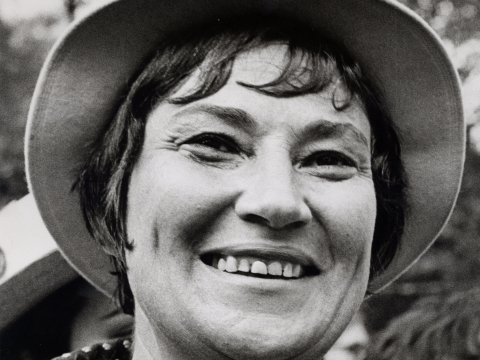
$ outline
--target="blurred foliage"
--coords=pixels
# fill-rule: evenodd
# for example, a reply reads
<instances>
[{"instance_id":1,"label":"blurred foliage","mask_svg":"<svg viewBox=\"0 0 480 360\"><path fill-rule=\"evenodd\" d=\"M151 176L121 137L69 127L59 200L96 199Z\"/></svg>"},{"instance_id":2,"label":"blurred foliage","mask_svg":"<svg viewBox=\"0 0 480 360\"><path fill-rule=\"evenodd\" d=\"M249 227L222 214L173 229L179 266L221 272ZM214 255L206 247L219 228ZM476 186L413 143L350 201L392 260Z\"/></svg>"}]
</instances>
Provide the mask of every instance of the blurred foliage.
<instances>
[{"instance_id":1,"label":"blurred foliage","mask_svg":"<svg viewBox=\"0 0 480 360\"><path fill-rule=\"evenodd\" d=\"M379 300L392 310L391 294L396 295L398 311L404 308L397 296L418 297L425 293L443 292L462 287L477 281L480 271L480 155L480 0L401 0L429 23L441 37L460 75L464 95L466 115L469 126L469 143L465 174L458 204L447 227L433 248ZM66 25L85 4L97 3L105 0L65 0L64 12L13 21L1 17L0 28L0 128L0 208L11 200L23 196L27 191L24 171L23 148L23 136L30 100L41 65L50 47ZM377 313L382 313L376 308Z\"/></svg>"},{"instance_id":2,"label":"blurred foliage","mask_svg":"<svg viewBox=\"0 0 480 360\"><path fill-rule=\"evenodd\" d=\"M372 333L382 330L388 322L407 310L416 301L426 297L433 296L442 299L453 293L474 287L480 278L480 1L476 0L401 0L429 23L440 36L460 76L462 87L469 144L467 150L464 176L457 204L448 223L440 236L428 252L407 272L396 282L382 293L372 297L365 302L363 309L366 315L368 328Z\"/></svg>"},{"instance_id":3,"label":"blurred foliage","mask_svg":"<svg viewBox=\"0 0 480 360\"><path fill-rule=\"evenodd\" d=\"M480 358L480 339L478 335L480 315L480 288L474 288L445 296L435 296L423 298L413 305L410 310L393 320L385 330L376 334L370 343L367 359L372 360L416 360L421 359L464 360Z\"/></svg>"},{"instance_id":4,"label":"blurred foliage","mask_svg":"<svg viewBox=\"0 0 480 360\"><path fill-rule=\"evenodd\" d=\"M41 17L20 21L11 24L3 18L0 24L0 84L0 138L0 208L13 199L17 199L26 194L27 190L24 169L24 156L23 152L25 127L29 105L38 75L44 60L59 32L67 23L61 16Z\"/></svg>"},{"instance_id":5,"label":"blurred foliage","mask_svg":"<svg viewBox=\"0 0 480 360\"><path fill-rule=\"evenodd\" d=\"M480 132L480 3L476 0L451 0L447 1L429 0L402 0L402 2L411 8L426 20L441 37L461 77L469 137L464 177L457 205L448 224L434 245L417 264L413 266L389 292L395 292L407 295L415 294L420 295L438 292L452 291L470 286L478 281L480 274Z\"/></svg>"},{"instance_id":6,"label":"blurred foliage","mask_svg":"<svg viewBox=\"0 0 480 360\"><path fill-rule=\"evenodd\" d=\"M477 0L399 0L413 10L429 23L432 27L442 38L453 42L458 45L480 34L479 20L480 12L480 4Z\"/></svg>"}]
</instances>

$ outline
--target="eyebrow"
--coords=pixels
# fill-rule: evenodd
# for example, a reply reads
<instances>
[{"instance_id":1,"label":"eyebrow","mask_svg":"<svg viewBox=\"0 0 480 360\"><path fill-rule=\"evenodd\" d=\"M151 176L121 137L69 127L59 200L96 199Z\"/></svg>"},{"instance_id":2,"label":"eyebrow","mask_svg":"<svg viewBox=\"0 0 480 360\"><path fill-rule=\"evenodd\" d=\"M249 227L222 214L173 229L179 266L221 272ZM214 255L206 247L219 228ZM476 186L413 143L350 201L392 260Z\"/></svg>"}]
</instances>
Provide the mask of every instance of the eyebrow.
<instances>
[{"instance_id":1,"label":"eyebrow","mask_svg":"<svg viewBox=\"0 0 480 360\"><path fill-rule=\"evenodd\" d=\"M196 113L201 112L211 115L222 120L228 124L235 127L247 128L252 128L256 125L256 121L245 111L237 108L229 107L222 107L213 105L205 104L196 104L195 106L189 107L178 112L175 116L188 115Z\"/></svg>"},{"instance_id":2,"label":"eyebrow","mask_svg":"<svg viewBox=\"0 0 480 360\"><path fill-rule=\"evenodd\" d=\"M343 137L347 135L352 135L355 140L360 143L364 145L368 148L370 148L370 142L367 138L357 127L352 124L348 123L340 123L332 122L325 120L320 120L312 124L308 125L306 129L302 132L307 136L305 136L306 140L318 138L318 137L325 138Z\"/></svg>"},{"instance_id":3,"label":"eyebrow","mask_svg":"<svg viewBox=\"0 0 480 360\"><path fill-rule=\"evenodd\" d=\"M195 104L195 105L184 109L178 112L175 116L187 115L202 112L220 119L224 121L231 126L249 129L256 125L256 121L245 111L234 107L224 107L207 104ZM314 139L319 137L324 138L340 137L351 134L355 140L370 148L370 142L360 130L352 124L348 123L338 123L325 120L319 120L314 123L307 125L306 129L301 132L306 134L305 140Z\"/></svg>"}]
</instances>

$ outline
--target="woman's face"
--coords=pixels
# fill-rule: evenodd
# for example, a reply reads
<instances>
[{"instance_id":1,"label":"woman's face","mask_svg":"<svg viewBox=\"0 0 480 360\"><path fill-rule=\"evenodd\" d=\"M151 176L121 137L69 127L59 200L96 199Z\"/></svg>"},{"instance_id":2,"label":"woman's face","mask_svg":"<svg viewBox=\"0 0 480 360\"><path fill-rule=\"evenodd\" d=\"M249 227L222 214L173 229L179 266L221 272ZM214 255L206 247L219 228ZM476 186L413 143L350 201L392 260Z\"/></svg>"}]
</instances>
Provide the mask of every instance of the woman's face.
<instances>
[{"instance_id":1,"label":"woman's face","mask_svg":"<svg viewBox=\"0 0 480 360\"><path fill-rule=\"evenodd\" d=\"M348 323L361 302L366 291L376 211L375 195L370 164L370 125L362 107L356 99L342 112L332 106L333 86L320 93L278 99L238 84L263 84L278 77L286 47L278 45L255 50L237 57L228 83L212 96L183 105L160 103L148 117L144 145L132 175L129 189L127 226L129 238L134 241L134 249L127 253L128 276L135 297L137 337L143 333L165 351L184 347L182 356L221 358L226 355L235 358L308 358L326 352ZM194 74L173 96L185 95L195 87L199 74ZM336 88L336 98L347 96L340 87Z\"/></svg>"}]
</instances>

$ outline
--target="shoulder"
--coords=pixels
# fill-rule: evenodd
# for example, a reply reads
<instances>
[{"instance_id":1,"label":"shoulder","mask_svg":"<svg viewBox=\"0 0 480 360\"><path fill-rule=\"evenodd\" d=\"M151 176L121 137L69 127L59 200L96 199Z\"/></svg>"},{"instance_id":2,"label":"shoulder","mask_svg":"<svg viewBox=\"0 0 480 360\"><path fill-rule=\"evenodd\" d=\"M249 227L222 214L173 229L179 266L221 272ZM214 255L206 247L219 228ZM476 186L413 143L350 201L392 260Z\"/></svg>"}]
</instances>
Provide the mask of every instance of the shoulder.
<instances>
[{"instance_id":1,"label":"shoulder","mask_svg":"<svg viewBox=\"0 0 480 360\"><path fill-rule=\"evenodd\" d=\"M119 340L106 342L85 347L80 350L64 354L59 357L54 358L53 360L131 360L131 348L132 342L128 339L121 339Z\"/></svg>"}]
</instances>

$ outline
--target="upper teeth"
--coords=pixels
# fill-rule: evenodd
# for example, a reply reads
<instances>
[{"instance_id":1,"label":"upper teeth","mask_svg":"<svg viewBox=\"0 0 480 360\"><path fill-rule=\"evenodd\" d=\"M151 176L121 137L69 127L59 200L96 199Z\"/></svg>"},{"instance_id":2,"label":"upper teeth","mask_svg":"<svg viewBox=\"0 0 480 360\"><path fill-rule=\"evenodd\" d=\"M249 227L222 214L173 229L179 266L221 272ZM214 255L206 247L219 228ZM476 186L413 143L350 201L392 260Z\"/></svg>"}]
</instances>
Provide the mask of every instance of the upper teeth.
<instances>
[{"instance_id":1,"label":"upper teeth","mask_svg":"<svg viewBox=\"0 0 480 360\"><path fill-rule=\"evenodd\" d=\"M304 273L303 265L298 264L294 264L287 262L274 261L268 262L260 259L256 259L249 257L239 257L229 256L223 257L214 258L213 265L216 268L221 271L225 271L230 273L241 272L265 275L280 276L287 278L300 278Z\"/></svg>"}]
</instances>

